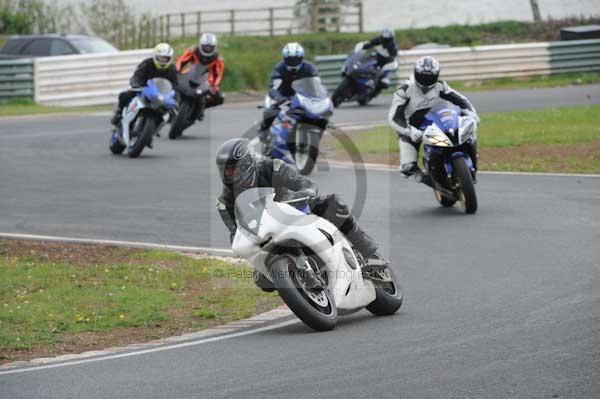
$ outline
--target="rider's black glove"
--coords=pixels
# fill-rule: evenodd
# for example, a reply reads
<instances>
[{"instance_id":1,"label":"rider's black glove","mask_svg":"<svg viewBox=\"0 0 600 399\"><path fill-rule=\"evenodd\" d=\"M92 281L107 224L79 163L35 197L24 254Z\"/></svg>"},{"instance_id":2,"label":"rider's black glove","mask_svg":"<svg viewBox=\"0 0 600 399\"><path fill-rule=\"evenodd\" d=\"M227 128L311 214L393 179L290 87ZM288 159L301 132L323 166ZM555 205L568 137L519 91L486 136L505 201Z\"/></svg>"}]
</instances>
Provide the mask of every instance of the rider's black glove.
<instances>
[{"instance_id":1,"label":"rider's black glove","mask_svg":"<svg viewBox=\"0 0 600 399\"><path fill-rule=\"evenodd\" d=\"M303 190L296 191L290 190L288 190L285 196L285 200L288 201L299 199L307 198L309 202L313 200L316 196L316 194L314 190L310 189L305 189Z\"/></svg>"}]
</instances>

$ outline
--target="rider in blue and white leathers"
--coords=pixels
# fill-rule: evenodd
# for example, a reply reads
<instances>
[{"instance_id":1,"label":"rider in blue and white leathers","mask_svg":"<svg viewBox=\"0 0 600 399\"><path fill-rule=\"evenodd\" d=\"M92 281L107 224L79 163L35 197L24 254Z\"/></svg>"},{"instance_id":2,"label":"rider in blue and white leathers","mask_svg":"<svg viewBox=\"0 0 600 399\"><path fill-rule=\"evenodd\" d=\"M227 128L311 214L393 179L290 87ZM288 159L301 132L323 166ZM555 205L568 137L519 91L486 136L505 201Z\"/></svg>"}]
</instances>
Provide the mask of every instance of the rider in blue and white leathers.
<instances>
[{"instance_id":1,"label":"rider in blue and white leathers","mask_svg":"<svg viewBox=\"0 0 600 399\"><path fill-rule=\"evenodd\" d=\"M446 82L438 80L440 69L439 63L431 56L420 58L416 63L413 76L399 87L395 93L388 117L389 124L398 133L401 165L401 171L408 177L419 171L417 164L418 154L422 139L423 132L419 128L425 120L425 116L440 99L445 100L459 107L462 114L472 116L478 124L479 120L475 109L466 97L451 88ZM477 170L477 163L476 144L473 144L469 150L469 155L473 161L473 165Z\"/></svg>"}]
</instances>

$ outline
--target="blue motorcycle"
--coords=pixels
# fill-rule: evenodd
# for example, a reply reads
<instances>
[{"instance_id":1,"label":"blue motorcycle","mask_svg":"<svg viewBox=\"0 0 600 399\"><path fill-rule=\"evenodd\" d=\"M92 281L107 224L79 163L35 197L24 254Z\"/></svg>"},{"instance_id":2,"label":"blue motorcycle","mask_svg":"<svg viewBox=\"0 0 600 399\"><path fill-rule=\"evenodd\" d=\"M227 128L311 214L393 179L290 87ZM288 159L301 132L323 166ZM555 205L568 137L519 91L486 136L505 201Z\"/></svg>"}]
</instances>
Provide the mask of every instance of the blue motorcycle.
<instances>
[{"instance_id":1,"label":"blue motorcycle","mask_svg":"<svg viewBox=\"0 0 600 399\"><path fill-rule=\"evenodd\" d=\"M474 154L474 147L476 143L476 134L477 122L472 116L460 116L456 110L444 108L429 112L425 117L425 123L419 128L424 131L423 138L424 149L423 154L423 164L428 175L426 180L422 181L431 186L439 203L445 207L452 207L458 200L466 213L471 214L476 212L478 205L474 186L475 176L475 169L470 154Z\"/></svg>"},{"instance_id":2,"label":"blue motorcycle","mask_svg":"<svg viewBox=\"0 0 600 399\"><path fill-rule=\"evenodd\" d=\"M109 148L113 154L120 154L126 149L130 158L137 158L145 147L152 148L153 136L158 133L164 124L170 120L170 112L176 108L175 92L170 82L162 78L156 78L148 81L147 86L141 89L139 94L124 108L120 125L111 137Z\"/></svg>"},{"instance_id":3,"label":"blue motorcycle","mask_svg":"<svg viewBox=\"0 0 600 399\"><path fill-rule=\"evenodd\" d=\"M294 165L300 174L307 175L311 173L316 163L319 152L319 145L323 133L333 112L333 107L326 90L318 77L300 79L292 83L295 94L287 103L280 106L280 111L270 129L270 139L268 145L262 146L258 138L253 139L251 144L258 157L267 157L280 159L289 164ZM271 100L267 96L266 107L270 107Z\"/></svg>"},{"instance_id":4,"label":"blue motorcycle","mask_svg":"<svg viewBox=\"0 0 600 399\"><path fill-rule=\"evenodd\" d=\"M332 95L332 100L333 104L336 108L344 102L348 102L357 101L361 106L365 106L374 98L378 95L379 91L377 88L378 81L384 78L398 67L397 61L380 68L378 65L376 52L362 49L363 43L359 43L353 52L349 54L342 68L342 79Z\"/></svg>"}]
</instances>

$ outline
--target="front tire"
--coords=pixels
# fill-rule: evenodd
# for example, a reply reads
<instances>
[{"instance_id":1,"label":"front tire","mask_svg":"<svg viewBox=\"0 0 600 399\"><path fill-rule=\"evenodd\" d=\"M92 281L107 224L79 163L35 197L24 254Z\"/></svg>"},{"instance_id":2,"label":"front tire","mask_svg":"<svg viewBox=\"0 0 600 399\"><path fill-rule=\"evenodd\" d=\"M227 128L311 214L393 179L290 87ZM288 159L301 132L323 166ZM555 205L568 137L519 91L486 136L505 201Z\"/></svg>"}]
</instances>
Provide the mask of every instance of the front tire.
<instances>
[{"instance_id":1,"label":"front tire","mask_svg":"<svg viewBox=\"0 0 600 399\"><path fill-rule=\"evenodd\" d=\"M365 308L374 315L381 316L392 315L399 310L403 302L403 294L397 278L392 269L389 266L383 273L383 277L389 281L369 280L374 284L376 293L376 299Z\"/></svg>"},{"instance_id":2,"label":"front tire","mask_svg":"<svg viewBox=\"0 0 600 399\"><path fill-rule=\"evenodd\" d=\"M137 122L141 124L138 129L139 130L134 143L129 145L128 154L130 158L137 158L141 153L146 146L151 143L154 134L156 133L157 123L155 119L148 115L141 115L142 121Z\"/></svg>"},{"instance_id":3,"label":"front tire","mask_svg":"<svg viewBox=\"0 0 600 399\"><path fill-rule=\"evenodd\" d=\"M280 296L293 313L307 325L313 329L319 331L325 331L332 330L337 325L337 308L329 292L326 288L320 291L312 290L307 290L303 286L300 274L292 258L285 256L281 256L274 260L269 266L273 279L273 283Z\"/></svg>"},{"instance_id":4,"label":"front tire","mask_svg":"<svg viewBox=\"0 0 600 399\"><path fill-rule=\"evenodd\" d=\"M464 158L458 158L453 160L453 165L454 175L459 184L459 194L461 205L467 214L474 214L478 207L477 199L471 173Z\"/></svg>"},{"instance_id":5,"label":"front tire","mask_svg":"<svg viewBox=\"0 0 600 399\"><path fill-rule=\"evenodd\" d=\"M169 139L174 140L182 135L184 130L191 125L189 121L191 118L193 110L193 105L189 101L183 100L180 105L178 114L173 122L172 122L170 131L169 132Z\"/></svg>"},{"instance_id":6,"label":"front tire","mask_svg":"<svg viewBox=\"0 0 600 399\"><path fill-rule=\"evenodd\" d=\"M348 97L347 92L351 89L352 83L348 78L343 78L343 79L334 91L331 97L331 100L335 108L339 107L344 101Z\"/></svg>"},{"instance_id":7,"label":"front tire","mask_svg":"<svg viewBox=\"0 0 600 399\"><path fill-rule=\"evenodd\" d=\"M319 152L318 145L318 140L316 146L311 144L309 137L310 134L316 134L308 132L300 126L296 126L296 139L293 148L293 154L296 167L298 171L301 175L309 175L315 167Z\"/></svg>"}]
</instances>

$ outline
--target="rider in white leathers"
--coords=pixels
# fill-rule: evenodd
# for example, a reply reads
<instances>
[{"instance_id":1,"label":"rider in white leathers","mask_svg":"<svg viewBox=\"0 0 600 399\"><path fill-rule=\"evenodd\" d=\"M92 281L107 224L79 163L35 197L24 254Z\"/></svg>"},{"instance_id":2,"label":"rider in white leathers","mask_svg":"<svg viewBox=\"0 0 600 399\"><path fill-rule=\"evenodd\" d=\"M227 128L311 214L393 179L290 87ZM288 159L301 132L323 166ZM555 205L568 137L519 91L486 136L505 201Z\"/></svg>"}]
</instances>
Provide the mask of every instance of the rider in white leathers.
<instances>
[{"instance_id":1,"label":"rider in white leathers","mask_svg":"<svg viewBox=\"0 0 600 399\"><path fill-rule=\"evenodd\" d=\"M445 100L459 107L464 115L472 116L478 124L479 120L475 109L466 97L451 88L443 81L438 80L440 69L439 63L432 57L428 56L419 59L416 63L413 76L399 87L395 93L388 117L389 125L397 131L399 143L401 166L401 171L408 177L420 171L417 165L418 153L422 139L423 131L418 128L423 124L426 115L439 99ZM469 154L476 170L477 168L476 142L471 146Z\"/></svg>"}]
</instances>

